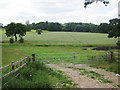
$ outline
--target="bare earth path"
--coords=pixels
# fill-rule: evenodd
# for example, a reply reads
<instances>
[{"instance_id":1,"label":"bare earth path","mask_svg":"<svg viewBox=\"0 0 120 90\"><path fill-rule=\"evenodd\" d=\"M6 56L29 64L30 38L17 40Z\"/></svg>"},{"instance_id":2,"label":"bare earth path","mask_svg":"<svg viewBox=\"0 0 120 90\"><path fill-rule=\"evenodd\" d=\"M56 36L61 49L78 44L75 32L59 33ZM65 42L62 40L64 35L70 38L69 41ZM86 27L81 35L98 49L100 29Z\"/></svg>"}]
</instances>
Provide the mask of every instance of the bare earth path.
<instances>
[{"instance_id":1,"label":"bare earth path","mask_svg":"<svg viewBox=\"0 0 120 90\"><path fill-rule=\"evenodd\" d=\"M73 67L79 68L83 68L87 70L88 71L94 71L100 74L104 75L104 78L110 80L114 82L112 83L102 83L97 80L98 79L93 79L84 75L80 75L79 72L79 70L74 70L70 68L67 68L63 67L53 64L47 64L49 67L54 69L64 71L66 74L67 75L71 77L72 77L73 81L79 85L76 87L85 88L116 88L115 85L118 85L118 78L115 73L106 71L101 69L98 69L86 66L79 64L78 64Z\"/></svg>"}]
</instances>

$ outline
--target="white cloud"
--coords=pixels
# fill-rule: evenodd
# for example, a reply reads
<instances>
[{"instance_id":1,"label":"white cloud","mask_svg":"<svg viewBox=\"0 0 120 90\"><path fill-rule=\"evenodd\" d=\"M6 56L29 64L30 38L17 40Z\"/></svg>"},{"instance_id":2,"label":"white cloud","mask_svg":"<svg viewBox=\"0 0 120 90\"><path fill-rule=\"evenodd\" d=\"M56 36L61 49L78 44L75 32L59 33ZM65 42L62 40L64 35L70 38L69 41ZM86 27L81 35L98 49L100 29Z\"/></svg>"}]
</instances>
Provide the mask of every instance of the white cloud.
<instances>
[{"instance_id":1,"label":"white cloud","mask_svg":"<svg viewBox=\"0 0 120 90\"><path fill-rule=\"evenodd\" d=\"M1 11L0 18L0 23L7 24L11 22L20 22L25 23L26 20L30 20L31 24L32 22L49 21L54 21L63 23L66 22L89 22L98 24L102 22L108 22L110 18L111 19L117 17L118 7L118 0L109 0L110 2L110 3L106 8L104 4L100 2L89 5L88 6L85 10L84 5L84 0L48 0L1 0L0 3L0 13Z\"/></svg>"}]
</instances>

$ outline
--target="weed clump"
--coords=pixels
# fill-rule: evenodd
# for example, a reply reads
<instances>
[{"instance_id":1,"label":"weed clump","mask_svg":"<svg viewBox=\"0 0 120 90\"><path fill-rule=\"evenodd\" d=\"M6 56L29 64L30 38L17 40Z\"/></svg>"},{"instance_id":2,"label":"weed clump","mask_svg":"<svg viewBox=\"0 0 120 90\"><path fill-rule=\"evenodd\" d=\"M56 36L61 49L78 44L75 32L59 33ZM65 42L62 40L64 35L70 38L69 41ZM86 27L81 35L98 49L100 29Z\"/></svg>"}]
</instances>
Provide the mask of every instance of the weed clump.
<instances>
[{"instance_id":1,"label":"weed clump","mask_svg":"<svg viewBox=\"0 0 120 90\"><path fill-rule=\"evenodd\" d=\"M14 43L14 39L12 38L10 38L9 42L12 43Z\"/></svg>"},{"instance_id":2,"label":"weed clump","mask_svg":"<svg viewBox=\"0 0 120 90\"><path fill-rule=\"evenodd\" d=\"M24 43L24 38L22 37L20 37L19 41L20 43Z\"/></svg>"}]
</instances>

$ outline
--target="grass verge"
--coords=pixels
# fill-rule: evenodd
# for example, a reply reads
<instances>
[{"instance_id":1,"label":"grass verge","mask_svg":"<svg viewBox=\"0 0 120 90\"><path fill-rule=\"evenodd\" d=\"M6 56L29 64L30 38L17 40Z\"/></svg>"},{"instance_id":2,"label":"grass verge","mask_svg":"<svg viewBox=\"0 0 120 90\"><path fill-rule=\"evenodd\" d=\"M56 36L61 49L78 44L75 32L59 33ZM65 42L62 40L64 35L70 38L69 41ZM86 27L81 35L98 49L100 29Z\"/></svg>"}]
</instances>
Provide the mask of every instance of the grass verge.
<instances>
[{"instance_id":1,"label":"grass verge","mask_svg":"<svg viewBox=\"0 0 120 90\"><path fill-rule=\"evenodd\" d=\"M71 78L66 76L67 75L62 75L65 73L61 71L57 71L50 69L52 68L48 68L47 66L44 65L46 64L36 61L35 62L28 65L20 70L9 76L3 79L2 84L3 89L16 88L48 88L50 89L58 87L59 88L76 88L76 85L78 85L74 83ZM17 76L17 77L14 76L18 75Z\"/></svg>"}]
</instances>

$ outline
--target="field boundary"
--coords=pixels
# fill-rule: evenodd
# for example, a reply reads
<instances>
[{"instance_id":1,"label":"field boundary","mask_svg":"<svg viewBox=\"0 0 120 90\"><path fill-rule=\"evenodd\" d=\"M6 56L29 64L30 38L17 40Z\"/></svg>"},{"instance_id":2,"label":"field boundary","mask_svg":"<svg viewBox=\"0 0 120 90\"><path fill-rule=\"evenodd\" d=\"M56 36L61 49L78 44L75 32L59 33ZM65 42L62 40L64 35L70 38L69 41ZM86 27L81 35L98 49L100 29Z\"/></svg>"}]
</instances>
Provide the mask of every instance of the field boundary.
<instances>
[{"instance_id":1,"label":"field boundary","mask_svg":"<svg viewBox=\"0 0 120 90\"><path fill-rule=\"evenodd\" d=\"M16 62L12 62L12 63L6 66L0 68L0 71L2 71L11 67L12 69L13 70L9 72L2 76L1 74L0 80L2 80L2 78L4 78L15 72L19 70L25 66L28 65L26 64L30 62L31 61L28 62L27 59L31 60L31 59L29 59L32 55L32 61L34 62L35 60L35 54L33 54L31 55L26 57L25 58L20 60ZM15 69L16 64L20 64L20 66L16 68Z\"/></svg>"},{"instance_id":2,"label":"field boundary","mask_svg":"<svg viewBox=\"0 0 120 90\"><path fill-rule=\"evenodd\" d=\"M71 61L72 65L78 64L76 62L78 61L75 59L84 59L78 62L85 62L83 63L87 65L87 60L88 62L87 57L86 59L88 53L92 53L93 55L90 56L98 56L94 54L96 52L73 52L69 53L49 53L37 54L33 54L24 58L25 59L22 59L16 62L12 62L12 63L6 66L0 68L0 71L4 71L4 70L9 68L12 70L7 73L3 75L3 74L1 75L0 80L3 78L4 78L15 72L19 70L25 66L30 62L39 61L37 60L42 61L46 61L50 60L50 58L55 60L56 61L60 61L60 63L66 64L64 63L68 61L66 60L73 60ZM108 54L107 52L108 58L112 59L114 59L112 58L117 56L113 55L113 53L116 53L117 55L119 54L120 56L120 53L118 52L114 52L110 51ZM99 55L104 55L103 53L101 54L99 52ZM19 64L19 67L15 65L18 64ZM120 62L120 60L116 60L116 61ZM44 60L45 57L45 59L47 58L48 60ZM53 55L51 56L46 56L48 55ZM62 56L58 56L59 55L63 55ZM102 51L100 52L105 52L103 51ZM97 57L98 59L100 58L98 57ZM41 56L44 55L43 57ZM62 61L65 60L64 62ZM56 56L54 55L58 55ZM68 56L65 56L66 55ZM79 57L80 56L82 57Z\"/></svg>"}]
</instances>

